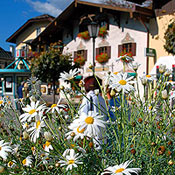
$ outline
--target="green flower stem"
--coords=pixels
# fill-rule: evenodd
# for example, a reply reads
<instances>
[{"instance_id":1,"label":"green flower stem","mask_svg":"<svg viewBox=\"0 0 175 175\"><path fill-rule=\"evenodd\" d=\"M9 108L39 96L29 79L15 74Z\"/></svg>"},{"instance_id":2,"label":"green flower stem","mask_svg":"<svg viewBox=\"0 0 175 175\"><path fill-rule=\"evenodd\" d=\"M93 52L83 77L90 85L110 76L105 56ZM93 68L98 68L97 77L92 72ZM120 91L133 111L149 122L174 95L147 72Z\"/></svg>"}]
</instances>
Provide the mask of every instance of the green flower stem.
<instances>
[{"instance_id":1,"label":"green flower stem","mask_svg":"<svg viewBox=\"0 0 175 175\"><path fill-rule=\"evenodd\" d=\"M47 126L50 130L52 134L56 137L56 135L53 130L49 125L47 121L45 120L47 119L43 119Z\"/></svg>"}]
</instances>

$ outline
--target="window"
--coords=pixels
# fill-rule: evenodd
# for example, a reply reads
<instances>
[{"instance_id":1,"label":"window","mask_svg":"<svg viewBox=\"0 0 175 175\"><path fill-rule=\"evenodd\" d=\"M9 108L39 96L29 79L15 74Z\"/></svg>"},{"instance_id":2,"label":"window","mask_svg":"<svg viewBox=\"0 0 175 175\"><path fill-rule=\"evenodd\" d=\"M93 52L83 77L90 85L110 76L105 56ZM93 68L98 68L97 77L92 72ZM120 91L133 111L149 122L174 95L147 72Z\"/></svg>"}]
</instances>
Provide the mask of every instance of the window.
<instances>
[{"instance_id":1,"label":"window","mask_svg":"<svg viewBox=\"0 0 175 175\"><path fill-rule=\"evenodd\" d=\"M128 52L132 52L132 55L135 56L136 56L136 43L124 43L126 44L118 45L118 58L124 50L125 51L128 53Z\"/></svg>"},{"instance_id":2,"label":"window","mask_svg":"<svg viewBox=\"0 0 175 175\"><path fill-rule=\"evenodd\" d=\"M5 88L5 92L12 92L12 77L10 76L6 77L5 78L5 86L4 84Z\"/></svg>"},{"instance_id":3,"label":"window","mask_svg":"<svg viewBox=\"0 0 175 175\"><path fill-rule=\"evenodd\" d=\"M84 50L81 50L77 51L77 56L81 56L84 57Z\"/></svg>"},{"instance_id":4,"label":"window","mask_svg":"<svg viewBox=\"0 0 175 175\"><path fill-rule=\"evenodd\" d=\"M37 28L36 29L36 36L38 36L41 32L41 28L39 27Z\"/></svg>"},{"instance_id":5,"label":"window","mask_svg":"<svg viewBox=\"0 0 175 175\"><path fill-rule=\"evenodd\" d=\"M76 57L81 56L84 57L87 61L87 50L77 50L79 51L75 51L74 54L74 58L78 58Z\"/></svg>"},{"instance_id":6,"label":"window","mask_svg":"<svg viewBox=\"0 0 175 175\"><path fill-rule=\"evenodd\" d=\"M107 53L107 47L100 47L99 50L99 54L103 53Z\"/></svg>"},{"instance_id":7,"label":"window","mask_svg":"<svg viewBox=\"0 0 175 175\"><path fill-rule=\"evenodd\" d=\"M107 54L110 59L111 55L111 46L104 46L106 47L102 47L96 48L96 56L101 54L102 53L107 53Z\"/></svg>"}]
</instances>

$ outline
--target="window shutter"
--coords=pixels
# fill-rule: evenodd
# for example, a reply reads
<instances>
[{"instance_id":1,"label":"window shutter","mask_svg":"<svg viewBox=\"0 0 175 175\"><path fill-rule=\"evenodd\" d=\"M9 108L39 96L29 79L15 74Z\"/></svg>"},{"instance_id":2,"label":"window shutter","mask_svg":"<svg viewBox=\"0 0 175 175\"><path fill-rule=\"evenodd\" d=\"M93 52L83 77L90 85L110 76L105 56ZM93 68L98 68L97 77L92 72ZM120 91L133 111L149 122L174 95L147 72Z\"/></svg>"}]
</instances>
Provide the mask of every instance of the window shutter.
<instances>
[{"instance_id":1,"label":"window shutter","mask_svg":"<svg viewBox=\"0 0 175 175\"><path fill-rule=\"evenodd\" d=\"M99 55L99 48L96 48L96 56Z\"/></svg>"},{"instance_id":2,"label":"window shutter","mask_svg":"<svg viewBox=\"0 0 175 175\"><path fill-rule=\"evenodd\" d=\"M74 59L77 58L77 53L78 52L74 51Z\"/></svg>"},{"instance_id":3,"label":"window shutter","mask_svg":"<svg viewBox=\"0 0 175 175\"><path fill-rule=\"evenodd\" d=\"M131 51L134 57L135 55L136 57L136 43L132 43L132 46Z\"/></svg>"},{"instance_id":4,"label":"window shutter","mask_svg":"<svg viewBox=\"0 0 175 175\"><path fill-rule=\"evenodd\" d=\"M122 45L118 45L118 58L123 50L123 46Z\"/></svg>"},{"instance_id":5,"label":"window shutter","mask_svg":"<svg viewBox=\"0 0 175 175\"><path fill-rule=\"evenodd\" d=\"M84 50L84 57L87 61L87 50Z\"/></svg>"},{"instance_id":6,"label":"window shutter","mask_svg":"<svg viewBox=\"0 0 175 175\"><path fill-rule=\"evenodd\" d=\"M107 46L107 54L110 59L111 57L111 46Z\"/></svg>"}]
</instances>

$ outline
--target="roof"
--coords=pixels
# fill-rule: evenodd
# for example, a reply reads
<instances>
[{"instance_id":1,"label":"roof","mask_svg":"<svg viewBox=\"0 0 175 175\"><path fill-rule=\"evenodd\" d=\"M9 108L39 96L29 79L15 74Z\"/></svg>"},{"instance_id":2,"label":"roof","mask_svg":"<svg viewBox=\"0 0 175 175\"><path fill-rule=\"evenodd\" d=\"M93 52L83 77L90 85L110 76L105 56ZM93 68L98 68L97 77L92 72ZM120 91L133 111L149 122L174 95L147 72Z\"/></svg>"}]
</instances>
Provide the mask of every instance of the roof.
<instances>
[{"instance_id":1,"label":"roof","mask_svg":"<svg viewBox=\"0 0 175 175\"><path fill-rule=\"evenodd\" d=\"M121 12L125 12L130 13L131 17L133 13L145 16L146 17L152 17L153 15L153 11L150 9L142 7L133 3L130 5L126 7L127 6L116 6L108 5L103 3L103 4L89 2L77 0L74 0L60 15L53 20L39 36L32 41L32 44L37 44L41 39L42 37L42 41L47 42L49 42L50 38L61 39L62 31L65 27L71 30L70 25L71 27L71 22L75 20L82 15L87 13L91 13L93 14L97 12L101 12L105 11L106 12L110 12L108 11L115 13Z\"/></svg>"},{"instance_id":2,"label":"roof","mask_svg":"<svg viewBox=\"0 0 175 175\"><path fill-rule=\"evenodd\" d=\"M19 57L19 58L15 60L6 67L4 69L0 69L0 74L5 73L28 73L30 74L31 72L28 65L29 65L29 62L23 58L21 57ZM21 64L23 65L23 68L21 69L18 68L18 65Z\"/></svg>"},{"instance_id":3,"label":"roof","mask_svg":"<svg viewBox=\"0 0 175 175\"><path fill-rule=\"evenodd\" d=\"M0 59L10 60L14 59L13 58L11 54L11 52L6 51L0 47Z\"/></svg>"},{"instance_id":4,"label":"roof","mask_svg":"<svg viewBox=\"0 0 175 175\"><path fill-rule=\"evenodd\" d=\"M14 33L5 41L9 42L14 43L16 44L16 40L19 35L28 28L31 24L43 21L47 21L50 22L54 20L54 17L47 14L43 14L43 15L38 16L30 19L26 22Z\"/></svg>"}]
</instances>

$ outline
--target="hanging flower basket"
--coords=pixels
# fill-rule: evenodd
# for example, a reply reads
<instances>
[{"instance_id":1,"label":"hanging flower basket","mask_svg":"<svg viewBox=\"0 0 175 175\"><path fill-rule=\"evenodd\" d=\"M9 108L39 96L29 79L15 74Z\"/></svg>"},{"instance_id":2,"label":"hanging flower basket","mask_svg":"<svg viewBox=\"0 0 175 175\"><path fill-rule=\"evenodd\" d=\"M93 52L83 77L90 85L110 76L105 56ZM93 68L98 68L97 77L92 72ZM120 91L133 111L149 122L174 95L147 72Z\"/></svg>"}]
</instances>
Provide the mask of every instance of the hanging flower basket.
<instances>
[{"instance_id":1,"label":"hanging flower basket","mask_svg":"<svg viewBox=\"0 0 175 175\"><path fill-rule=\"evenodd\" d=\"M103 37L104 38L107 34L107 26L103 26L99 28L99 32L98 35L99 37ZM80 33L76 36L78 37L85 40L89 40L90 39L89 32L87 31L85 31Z\"/></svg>"},{"instance_id":2,"label":"hanging flower basket","mask_svg":"<svg viewBox=\"0 0 175 175\"><path fill-rule=\"evenodd\" d=\"M107 26L103 26L99 28L99 31L98 35L99 37L103 37L104 38L107 34Z\"/></svg>"},{"instance_id":3,"label":"hanging flower basket","mask_svg":"<svg viewBox=\"0 0 175 175\"><path fill-rule=\"evenodd\" d=\"M85 40L89 40L90 39L89 32L87 31L85 31L80 33L77 35L80 39L81 38Z\"/></svg>"},{"instance_id":4,"label":"hanging flower basket","mask_svg":"<svg viewBox=\"0 0 175 175\"><path fill-rule=\"evenodd\" d=\"M107 53L102 53L96 56L96 60L100 63L106 63L109 59L109 55L108 57Z\"/></svg>"},{"instance_id":5,"label":"hanging flower basket","mask_svg":"<svg viewBox=\"0 0 175 175\"><path fill-rule=\"evenodd\" d=\"M86 60L85 58L81 56L76 56L78 57L74 58L74 63L78 63L81 67L82 66L85 64Z\"/></svg>"}]
</instances>

